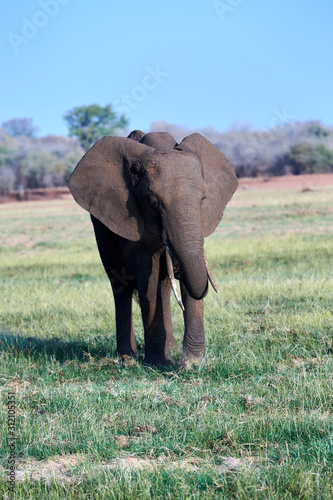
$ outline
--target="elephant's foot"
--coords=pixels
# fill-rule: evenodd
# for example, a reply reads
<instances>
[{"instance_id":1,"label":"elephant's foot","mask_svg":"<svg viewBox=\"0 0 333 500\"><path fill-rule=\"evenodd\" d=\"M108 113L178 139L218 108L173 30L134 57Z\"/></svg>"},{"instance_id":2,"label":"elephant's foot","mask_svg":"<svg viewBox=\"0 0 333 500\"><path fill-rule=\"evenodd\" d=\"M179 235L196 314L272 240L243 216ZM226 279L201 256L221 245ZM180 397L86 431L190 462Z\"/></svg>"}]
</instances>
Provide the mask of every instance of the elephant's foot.
<instances>
[{"instance_id":1,"label":"elephant's foot","mask_svg":"<svg viewBox=\"0 0 333 500\"><path fill-rule=\"evenodd\" d=\"M205 347L203 346L200 348L194 351L194 352L189 349L188 347L184 342L183 347L182 359L180 367L182 369L188 369L192 367L193 366L199 366L205 363L206 362L205 351Z\"/></svg>"},{"instance_id":2,"label":"elephant's foot","mask_svg":"<svg viewBox=\"0 0 333 500\"><path fill-rule=\"evenodd\" d=\"M122 365L127 367L131 367L137 364L137 357L125 355L122 355L121 358Z\"/></svg>"},{"instance_id":3,"label":"elephant's foot","mask_svg":"<svg viewBox=\"0 0 333 500\"><path fill-rule=\"evenodd\" d=\"M204 356L194 357L184 357L183 355L180 367L181 370L187 370L193 368L191 367L196 367L204 365L206 363L206 359Z\"/></svg>"},{"instance_id":4,"label":"elephant's foot","mask_svg":"<svg viewBox=\"0 0 333 500\"><path fill-rule=\"evenodd\" d=\"M135 351L130 348L125 348L117 347L117 353L119 357L131 357L135 359L137 359L138 355L136 351Z\"/></svg>"},{"instance_id":5,"label":"elephant's foot","mask_svg":"<svg viewBox=\"0 0 333 500\"><path fill-rule=\"evenodd\" d=\"M151 366L165 366L163 367L173 366L175 363L173 359L172 359L170 355L166 356L164 355L166 354L161 354L159 355L150 353L146 353L144 360L144 363Z\"/></svg>"}]
</instances>

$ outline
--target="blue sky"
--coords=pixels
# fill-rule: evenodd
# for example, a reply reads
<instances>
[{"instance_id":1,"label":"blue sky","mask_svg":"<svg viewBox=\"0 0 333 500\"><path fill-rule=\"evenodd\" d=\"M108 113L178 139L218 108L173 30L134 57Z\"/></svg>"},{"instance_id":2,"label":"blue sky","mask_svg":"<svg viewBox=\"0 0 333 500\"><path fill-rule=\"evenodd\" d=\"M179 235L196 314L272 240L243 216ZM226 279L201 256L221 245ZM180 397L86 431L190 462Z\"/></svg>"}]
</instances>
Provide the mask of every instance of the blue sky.
<instances>
[{"instance_id":1,"label":"blue sky","mask_svg":"<svg viewBox=\"0 0 333 500\"><path fill-rule=\"evenodd\" d=\"M166 2L135 0L118 1L102 0L15 0L2 3L0 26L1 39L0 122L16 117L31 117L40 128L40 134L67 134L67 128L62 116L74 106L96 103L103 105L111 102L119 112L125 112L130 121L130 128L148 131L152 122L163 120L195 129L210 126L222 131L238 123L249 123L255 128L266 128L287 121L318 119L332 126L333 52L333 0L190 0L170 0Z\"/></svg>"}]
</instances>

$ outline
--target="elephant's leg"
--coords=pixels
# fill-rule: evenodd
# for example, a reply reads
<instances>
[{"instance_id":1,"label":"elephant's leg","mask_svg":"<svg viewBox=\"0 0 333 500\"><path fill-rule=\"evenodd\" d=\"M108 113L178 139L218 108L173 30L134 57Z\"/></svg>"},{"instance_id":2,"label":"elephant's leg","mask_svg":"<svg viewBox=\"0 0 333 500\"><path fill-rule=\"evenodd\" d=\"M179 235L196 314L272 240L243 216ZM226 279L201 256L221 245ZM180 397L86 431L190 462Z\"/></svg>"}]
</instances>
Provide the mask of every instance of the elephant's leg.
<instances>
[{"instance_id":1,"label":"elephant's leg","mask_svg":"<svg viewBox=\"0 0 333 500\"><path fill-rule=\"evenodd\" d=\"M114 297L116 316L116 328L117 350L118 354L123 355L136 355L136 347L132 322L132 297L134 286L134 276L130 276L126 269L125 263L119 243L119 237L113 233L99 221L95 217L91 216L94 227L99 253L105 270L109 278L112 288Z\"/></svg>"},{"instance_id":2,"label":"elephant's leg","mask_svg":"<svg viewBox=\"0 0 333 500\"><path fill-rule=\"evenodd\" d=\"M116 329L117 351L119 355L127 355L136 356L137 354L136 345L133 328L132 317L132 297L133 289L129 286L120 289L113 285L113 290L116 315Z\"/></svg>"},{"instance_id":3,"label":"elephant's leg","mask_svg":"<svg viewBox=\"0 0 333 500\"><path fill-rule=\"evenodd\" d=\"M183 312L185 326L183 344L183 357L195 361L201 361L205 355L205 338L204 329L203 306L203 300L196 300L191 297L187 291L185 285L180 281L182 299L185 309L184 314Z\"/></svg>"},{"instance_id":4,"label":"elephant's leg","mask_svg":"<svg viewBox=\"0 0 333 500\"><path fill-rule=\"evenodd\" d=\"M137 281L141 311L144 329L145 345L145 362L149 364L158 365L167 365L173 362L169 353L167 343L168 338L173 339L170 302L170 289L165 279L161 280L160 256L152 257L148 255L144 255L140 260L141 268L144 272L139 273Z\"/></svg>"},{"instance_id":5,"label":"elephant's leg","mask_svg":"<svg viewBox=\"0 0 333 500\"><path fill-rule=\"evenodd\" d=\"M119 355L131 355L136 356L137 353L132 320L132 305L133 285L123 268L121 273L114 268L103 251L100 250L100 252L104 266L110 280L113 292L115 306L116 324L116 329L117 351Z\"/></svg>"}]
</instances>

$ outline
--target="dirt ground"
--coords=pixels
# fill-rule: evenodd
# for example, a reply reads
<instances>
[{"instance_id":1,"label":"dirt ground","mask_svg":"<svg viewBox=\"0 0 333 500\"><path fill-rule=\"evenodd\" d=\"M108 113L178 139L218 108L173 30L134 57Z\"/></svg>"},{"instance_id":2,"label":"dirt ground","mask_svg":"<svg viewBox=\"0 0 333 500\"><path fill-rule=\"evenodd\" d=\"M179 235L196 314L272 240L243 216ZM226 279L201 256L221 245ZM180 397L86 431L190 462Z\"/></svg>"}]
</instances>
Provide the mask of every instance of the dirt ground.
<instances>
[{"instance_id":1,"label":"dirt ground","mask_svg":"<svg viewBox=\"0 0 333 500\"><path fill-rule=\"evenodd\" d=\"M286 189L290 188L299 189L310 189L317 186L332 185L333 183L333 173L326 174L320 174L294 175L283 176L279 177L261 178L243 178L239 179L239 185L238 189Z\"/></svg>"},{"instance_id":2,"label":"dirt ground","mask_svg":"<svg viewBox=\"0 0 333 500\"><path fill-rule=\"evenodd\" d=\"M197 472L206 465L202 459L195 457L182 460L176 460L172 461L163 455L156 459L124 455L114 459L109 462L94 463L89 460L89 457L82 454L74 454L70 455L58 455L47 460L43 461L38 461L32 458L26 461L19 461L16 473L16 480L20 482L30 480L34 481L43 480L48 483L53 479L55 479L62 483L80 482L87 475L88 469L91 474L98 473L102 470L142 470L146 469L153 470L179 468L192 472ZM214 467L218 473L225 474L239 470L245 467L255 467L256 461L254 457L247 457L243 459L231 457L221 457L222 464ZM84 467L86 464L86 469L79 473L74 469L80 465Z\"/></svg>"}]
</instances>

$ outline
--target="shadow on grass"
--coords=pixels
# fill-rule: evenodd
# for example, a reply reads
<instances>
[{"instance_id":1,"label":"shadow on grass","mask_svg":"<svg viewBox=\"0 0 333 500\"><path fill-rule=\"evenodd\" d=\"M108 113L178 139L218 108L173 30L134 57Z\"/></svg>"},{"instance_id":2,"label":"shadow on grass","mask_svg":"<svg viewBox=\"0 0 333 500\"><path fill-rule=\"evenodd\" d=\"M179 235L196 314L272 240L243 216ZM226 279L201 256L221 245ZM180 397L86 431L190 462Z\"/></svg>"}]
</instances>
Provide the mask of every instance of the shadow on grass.
<instances>
[{"instance_id":1,"label":"shadow on grass","mask_svg":"<svg viewBox=\"0 0 333 500\"><path fill-rule=\"evenodd\" d=\"M49 339L42 339L35 337L24 337L5 332L0 332L0 351L18 354L22 354L27 357L36 359L42 356L50 356L60 362L71 360L81 360L86 359L87 354L93 357L104 357L108 356L112 358L117 356L115 342L115 340L108 338L96 338L90 342L82 341L64 341L54 336Z\"/></svg>"},{"instance_id":2,"label":"shadow on grass","mask_svg":"<svg viewBox=\"0 0 333 500\"><path fill-rule=\"evenodd\" d=\"M101 361L101 368L106 357L110 360L117 358L116 343L116 339L102 336L97 336L89 342L81 341L64 341L54 336L49 339L42 339L35 337L24 337L2 331L0 334L0 352L5 352L11 355L17 356L22 355L30 360L37 362L42 358L51 358L61 363L72 361L85 362L93 359L95 363ZM158 366L151 367L143 363L144 355L144 347L139 343L137 343L139 364L144 366L148 369L152 369L156 372L160 373L177 371L181 359L177 359L176 365ZM130 358L122 360L124 365L131 366Z\"/></svg>"}]
</instances>

